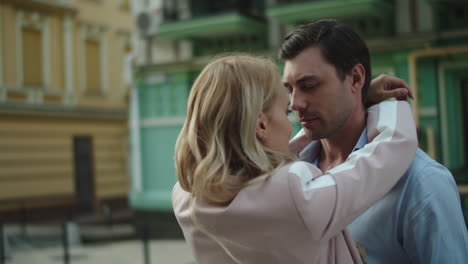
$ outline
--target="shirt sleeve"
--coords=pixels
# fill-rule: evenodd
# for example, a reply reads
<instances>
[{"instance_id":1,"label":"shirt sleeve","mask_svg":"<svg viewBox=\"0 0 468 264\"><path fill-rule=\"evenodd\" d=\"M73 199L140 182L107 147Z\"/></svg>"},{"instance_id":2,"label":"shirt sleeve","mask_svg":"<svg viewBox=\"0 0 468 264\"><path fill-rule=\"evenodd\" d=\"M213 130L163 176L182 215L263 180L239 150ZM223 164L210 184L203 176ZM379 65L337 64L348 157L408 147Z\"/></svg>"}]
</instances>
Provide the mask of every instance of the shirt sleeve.
<instances>
[{"instance_id":1,"label":"shirt sleeve","mask_svg":"<svg viewBox=\"0 0 468 264\"><path fill-rule=\"evenodd\" d=\"M466 225L462 213L458 191L452 175L446 168L435 162L431 162L420 171L418 177L411 177L411 190L408 190L408 195L403 200L406 210L402 212L404 216L402 232L403 241L402 243L405 250L411 259L412 263L430 264L441 263L452 263L450 264L467 263L468 259L468 238Z\"/></svg>"},{"instance_id":2,"label":"shirt sleeve","mask_svg":"<svg viewBox=\"0 0 468 264\"><path fill-rule=\"evenodd\" d=\"M328 239L344 229L360 214L392 188L407 169L413 160L417 145L416 129L409 104L401 101L386 101L369 109L367 124L368 134L371 141L361 149L352 153L344 163L328 171L324 175L316 166L303 162L293 163L289 168L289 185L295 205L304 223L315 240Z\"/></svg>"}]
</instances>

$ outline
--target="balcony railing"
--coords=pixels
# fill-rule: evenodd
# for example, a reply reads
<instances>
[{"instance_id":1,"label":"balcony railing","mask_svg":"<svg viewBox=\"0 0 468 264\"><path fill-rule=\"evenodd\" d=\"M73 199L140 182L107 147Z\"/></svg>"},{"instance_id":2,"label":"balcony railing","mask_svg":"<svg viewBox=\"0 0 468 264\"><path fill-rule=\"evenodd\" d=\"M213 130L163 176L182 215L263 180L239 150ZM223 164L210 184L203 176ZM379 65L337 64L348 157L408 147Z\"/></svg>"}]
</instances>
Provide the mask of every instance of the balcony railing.
<instances>
[{"instance_id":1,"label":"balcony railing","mask_svg":"<svg viewBox=\"0 0 468 264\"><path fill-rule=\"evenodd\" d=\"M324 1L322 0L277 0L276 3L276 5L292 4L296 3L311 2Z\"/></svg>"},{"instance_id":2,"label":"balcony railing","mask_svg":"<svg viewBox=\"0 0 468 264\"><path fill-rule=\"evenodd\" d=\"M176 1L166 0L163 7L163 23L177 22L183 20L209 16L221 15L227 13L238 13L248 17L261 20L263 17L264 11L263 0L227 0L223 1L215 0L190 0L189 4L190 13L189 17L181 15L181 11Z\"/></svg>"},{"instance_id":3,"label":"balcony railing","mask_svg":"<svg viewBox=\"0 0 468 264\"><path fill-rule=\"evenodd\" d=\"M298 3L315 2L326 2L330 0L276 0L275 4L272 5L276 5L293 4ZM395 0L383 0L390 3L395 2ZM340 0L345 2L348 0ZM433 0L428 0L431 1L435 1ZM442 0L439 0L440 1Z\"/></svg>"}]
</instances>

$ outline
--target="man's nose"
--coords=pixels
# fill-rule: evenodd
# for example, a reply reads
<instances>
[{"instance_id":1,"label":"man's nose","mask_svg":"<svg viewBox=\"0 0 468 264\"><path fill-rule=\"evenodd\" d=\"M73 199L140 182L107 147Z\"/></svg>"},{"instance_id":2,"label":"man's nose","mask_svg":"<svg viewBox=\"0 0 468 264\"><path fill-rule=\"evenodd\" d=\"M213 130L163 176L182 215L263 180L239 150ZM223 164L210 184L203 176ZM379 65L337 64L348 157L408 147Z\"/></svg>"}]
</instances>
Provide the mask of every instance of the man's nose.
<instances>
[{"instance_id":1,"label":"man's nose","mask_svg":"<svg viewBox=\"0 0 468 264\"><path fill-rule=\"evenodd\" d=\"M293 89L293 91L291 94L291 108L295 111L301 111L305 109L306 109L307 105L304 95L297 89Z\"/></svg>"}]
</instances>

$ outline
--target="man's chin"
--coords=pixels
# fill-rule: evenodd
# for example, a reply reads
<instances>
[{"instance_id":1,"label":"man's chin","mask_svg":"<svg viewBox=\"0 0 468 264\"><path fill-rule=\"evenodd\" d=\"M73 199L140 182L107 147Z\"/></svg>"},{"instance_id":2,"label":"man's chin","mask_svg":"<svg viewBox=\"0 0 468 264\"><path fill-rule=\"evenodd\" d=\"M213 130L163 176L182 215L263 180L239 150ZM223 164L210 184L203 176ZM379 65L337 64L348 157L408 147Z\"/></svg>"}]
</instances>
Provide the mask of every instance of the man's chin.
<instances>
[{"instance_id":1,"label":"man's chin","mask_svg":"<svg viewBox=\"0 0 468 264\"><path fill-rule=\"evenodd\" d=\"M333 133L327 133L326 130L314 130L303 127L305 134L311 141L316 140L320 140L328 137Z\"/></svg>"},{"instance_id":2,"label":"man's chin","mask_svg":"<svg viewBox=\"0 0 468 264\"><path fill-rule=\"evenodd\" d=\"M317 140L321 139L321 138L318 132L307 128L304 128L305 135L311 140Z\"/></svg>"}]
</instances>

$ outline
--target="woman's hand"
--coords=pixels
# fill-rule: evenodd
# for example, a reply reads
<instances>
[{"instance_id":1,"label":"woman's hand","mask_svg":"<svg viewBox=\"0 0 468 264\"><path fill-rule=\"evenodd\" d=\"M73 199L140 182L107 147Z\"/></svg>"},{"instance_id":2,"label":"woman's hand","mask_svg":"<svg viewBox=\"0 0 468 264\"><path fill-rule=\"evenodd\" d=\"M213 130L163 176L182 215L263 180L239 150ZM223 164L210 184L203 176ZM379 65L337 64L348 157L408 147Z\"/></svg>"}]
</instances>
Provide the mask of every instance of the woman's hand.
<instances>
[{"instance_id":1,"label":"woman's hand","mask_svg":"<svg viewBox=\"0 0 468 264\"><path fill-rule=\"evenodd\" d=\"M376 104L393 97L399 100L407 100L407 96L414 100L413 96L406 82L402 79L384 74L382 74L372 80L370 86L368 93L367 101L366 105L369 106Z\"/></svg>"}]
</instances>

